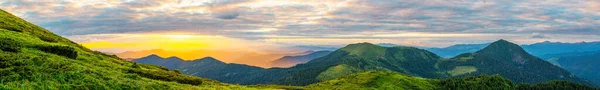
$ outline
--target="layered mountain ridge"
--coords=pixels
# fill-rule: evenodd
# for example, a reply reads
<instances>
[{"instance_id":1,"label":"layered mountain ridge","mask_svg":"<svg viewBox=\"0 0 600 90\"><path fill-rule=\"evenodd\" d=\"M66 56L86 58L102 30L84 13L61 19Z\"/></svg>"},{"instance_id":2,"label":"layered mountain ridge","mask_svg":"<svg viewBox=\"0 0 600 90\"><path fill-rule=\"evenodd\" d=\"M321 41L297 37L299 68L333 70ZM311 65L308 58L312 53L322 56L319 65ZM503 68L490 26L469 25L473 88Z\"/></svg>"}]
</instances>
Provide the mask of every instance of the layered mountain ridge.
<instances>
[{"instance_id":1,"label":"layered mountain ridge","mask_svg":"<svg viewBox=\"0 0 600 90\"><path fill-rule=\"evenodd\" d=\"M236 75L245 76L241 78L227 78L213 77L213 79L219 78L224 80L217 80L230 83L247 84L270 84L293 85L306 85L322 81L330 80L345 75L372 70L376 70L401 73L428 78L436 78L459 77L498 74L518 83L536 83L554 80L565 80L590 85L590 82L575 76L563 69L549 63L529 54L518 45L504 40L499 40L476 52L462 54L452 58L442 58L431 52L418 48L401 46L389 47L384 47L368 43L363 43L351 44L330 53L324 56L310 61L306 63L287 68L251 69L245 69L241 72L224 71L228 74L235 73ZM189 73L202 73L200 72L186 72Z\"/></svg>"}]
</instances>

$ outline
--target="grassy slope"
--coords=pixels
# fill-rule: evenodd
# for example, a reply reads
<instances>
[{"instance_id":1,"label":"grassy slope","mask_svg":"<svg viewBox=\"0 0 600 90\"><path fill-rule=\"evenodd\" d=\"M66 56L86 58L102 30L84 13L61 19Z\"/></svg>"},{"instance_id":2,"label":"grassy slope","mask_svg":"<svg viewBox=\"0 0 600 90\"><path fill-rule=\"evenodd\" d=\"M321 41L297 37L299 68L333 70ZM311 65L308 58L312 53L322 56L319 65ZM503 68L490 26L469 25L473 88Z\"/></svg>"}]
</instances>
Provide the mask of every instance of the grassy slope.
<instances>
[{"instance_id":1,"label":"grassy slope","mask_svg":"<svg viewBox=\"0 0 600 90\"><path fill-rule=\"evenodd\" d=\"M283 69L283 73L290 73L284 76L273 84L290 85L306 85L322 81L333 79L340 76L362 72L362 71L375 70L403 73L426 78L445 77L449 75L445 72L438 70L435 66L439 62L440 57L428 51L416 48L399 46L395 47L383 47L368 43L360 43L356 44L350 44L323 57L312 60L305 64L301 64L290 68ZM271 74L270 72L265 74ZM274 72L277 73L282 73L280 72Z\"/></svg>"},{"instance_id":2,"label":"grassy slope","mask_svg":"<svg viewBox=\"0 0 600 90\"><path fill-rule=\"evenodd\" d=\"M222 83L212 80L183 75L157 66L147 65L133 65L135 64L116 57L93 51L83 47L67 39L63 38L48 31L23 20L7 12L0 10L0 39L3 39L0 43L4 46L0 53L0 89L4 88L9 89L219 89L254 89L247 87ZM45 48L54 48L52 46L68 48L57 50L76 52L76 56L71 58L67 55L61 55L61 53L56 53L56 49L41 51ZM16 48L15 52L4 48Z\"/></svg>"},{"instance_id":3,"label":"grassy slope","mask_svg":"<svg viewBox=\"0 0 600 90\"><path fill-rule=\"evenodd\" d=\"M448 74L449 72L452 76L456 76L465 74L477 71L477 68L473 66L458 66L456 67L452 70L448 71Z\"/></svg>"},{"instance_id":4,"label":"grassy slope","mask_svg":"<svg viewBox=\"0 0 600 90\"><path fill-rule=\"evenodd\" d=\"M407 89L412 90L430 90L438 87L434 84L438 82L432 79L428 79L415 77L407 75L403 75L395 73L390 72L372 71L368 71L362 73L354 74L318 83L307 86L307 88L316 89L326 89L347 90L351 89L355 90L360 89L360 90L367 89L373 89L394 90L403 90Z\"/></svg>"},{"instance_id":5,"label":"grassy slope","mask_svg":"<svg viewBox=\"0 0 600 90\"><path fill-rule=\"evenodd\" d=\"M321 90L597 90L599 89L579 84L563 81L550 81L532 85L528 84L516 84L509 80L504 78L499 75L488 76L486 75L481 76L452 79L430 79L411 76L392 72L376 71L367 71L361 73L353 74L322 82L314 84L312 84L302 88L302 89Z\"/></svg>"}]
</instances>

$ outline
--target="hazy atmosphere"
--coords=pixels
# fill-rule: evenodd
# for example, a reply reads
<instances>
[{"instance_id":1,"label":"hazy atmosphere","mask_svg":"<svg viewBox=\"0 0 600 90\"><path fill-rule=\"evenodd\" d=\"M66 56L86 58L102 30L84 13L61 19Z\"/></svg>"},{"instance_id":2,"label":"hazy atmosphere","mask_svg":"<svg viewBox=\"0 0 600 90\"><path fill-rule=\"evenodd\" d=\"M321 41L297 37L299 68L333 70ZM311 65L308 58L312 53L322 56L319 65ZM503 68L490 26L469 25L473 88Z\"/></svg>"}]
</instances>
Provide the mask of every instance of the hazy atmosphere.
<instances>
[{"instance_id":1,"label":"hazy atmosphere","mask_svg":"<svg viewBox=\"0 0 600 90\"><path fill-rule=\"evenodd\" d=\"M600 90L600 12L600 0L0 0L0 90L478 90Z\"/></svg>"}]
</instances>

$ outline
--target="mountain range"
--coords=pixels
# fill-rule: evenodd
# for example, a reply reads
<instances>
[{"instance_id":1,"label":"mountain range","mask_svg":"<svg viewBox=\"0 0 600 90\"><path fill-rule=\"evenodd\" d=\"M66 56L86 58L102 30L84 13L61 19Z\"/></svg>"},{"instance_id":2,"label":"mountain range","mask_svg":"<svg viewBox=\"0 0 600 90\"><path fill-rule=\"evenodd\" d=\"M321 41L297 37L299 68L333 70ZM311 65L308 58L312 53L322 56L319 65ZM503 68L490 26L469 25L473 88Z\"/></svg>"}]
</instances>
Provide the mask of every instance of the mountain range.
<instances>
[{"instance_id":1,"label":"mountain range","mask_svg":"<svg viewBox=\"0 0 600 90\"><path fill-rule=\"evenodd\" d=\"M593 51L600 50L600 42L588 42L570 43L554 42L544 41L546 42L541 42L532 44L524 45L520 45L524 50L532 55L540 57L546 57L553 54L557 54L573 52L580 52ZM423 48L425 49L435 53L443 57L448 58L464 53L469 53L477 51L484 48L490 44L491 43L485 43L481 44L458 44L443 48Z\"/></svg>"},{"instance_id":2,"label":"mountain range","mask_svg":"<svg viewBox=\"0 0 600 90\"><path fill-rule=\"evenodd\" d=\"M472 53L465 53L452 58L443 58L433 53L426 50L412 47L399 46L391 47L384 47L368 43L363 43L351 44L332 52L325 56L311 60L306 63L287 68L273 68L265 69L254 67L239 67L245 72L240 72L221 70L217 70L213 68L205 68L198 66L187 68L181 68L184 73L196 73L193 75L203 77L202 72L189 72L188 69L201 69L194 71L203 71L202 69L210 69L223 72L217 77L206 77L229 83L248 84L269 84L292 85L308 85L314 83L333 79L342 76L355 73L372 70L376 70L394 72L427 78L441 78L499 74L516 83L536 83L554 80L565 80L590 85L593 83L576 76L561 68L529 54L518 45L509 42L504 40L499 40L476 52ZM243 77L232 78L231 75L238 75ZM221 64L228 66L237 64Z\"/></svg>"},{"instance_id":3,"label":"mountain range","mask_svg":"<svg viewBox=\"0 0 600 90\"><path fill-rule=\"evenodd\" d=\"M204 50L182 51L174 51L158 49L154 49L152 50L130 51L114 54L122 58L139 58L144 57L150 55L156 55L164 57L175 56L183 59L190 60L194 59L203 58L207 56L210 56L215 58L219 58L221 61L231 63L241 63L255 66L264 67L269 68L267 67L272 67L270 63L273 60L286 56L303 55L307 52L295 53L262 53L246 51L239 51L231 50L227 51L211 50Z\"/></svg>"},{"instance_id":4,"label":"mountain range","mask_svg":"<svg viewBox=\"0 0 600 90\"><path fill-rule=\"evenodd\" d=\"M271 65L269 66L274 67L290 67L299 64L305 63L313 59L315 59L327 55L333 51L315 51L317 52L312 52L308 54L304 55L294 56L285 56L281 58L270 62Z\"/></svg>"}]
</instances>

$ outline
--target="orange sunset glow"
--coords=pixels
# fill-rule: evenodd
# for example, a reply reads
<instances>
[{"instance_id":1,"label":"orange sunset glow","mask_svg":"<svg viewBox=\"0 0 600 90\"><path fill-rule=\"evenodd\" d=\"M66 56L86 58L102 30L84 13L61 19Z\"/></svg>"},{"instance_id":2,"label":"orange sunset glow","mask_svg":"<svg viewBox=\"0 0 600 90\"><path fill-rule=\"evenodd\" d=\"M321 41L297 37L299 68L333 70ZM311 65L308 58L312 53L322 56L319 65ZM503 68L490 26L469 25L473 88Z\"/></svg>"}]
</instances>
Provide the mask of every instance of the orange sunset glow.
<instances>
[{"instance_id":1,"label":"orange sunset glow","mask_svg":"<svg viewBox=\"0 0 600 90\"><path fill-rule=\"evenodd\" d=\"M274 44L257 42L250 42L246 40L237 39L220 36L212 36L192 34L101 34L92 36L105 37L110 37L110 38L99 40L91 40L87 42L82 42L81 44L86 47L94 49L110 51L112 49L118 49L118 51L113 51L113 53L122 58L132 59L144 57L153 54L166 58L175 56L187 60L193 60L208 57L212 57L230 63L243 63L256 66L266 67L270 67L267 63L272 60L280 58L287 55L296 55L292 52L303 52L299 49L283 49L273 50L270 48L279 47L283 47ZM279 52L291 52L289 53L277 53ZM260 48L262 47L270 47L268 48Z\"/></svg>"}]
</instances>

